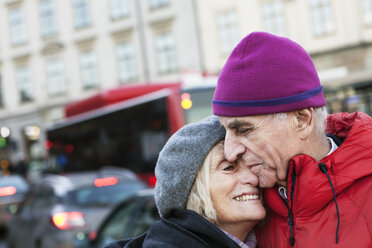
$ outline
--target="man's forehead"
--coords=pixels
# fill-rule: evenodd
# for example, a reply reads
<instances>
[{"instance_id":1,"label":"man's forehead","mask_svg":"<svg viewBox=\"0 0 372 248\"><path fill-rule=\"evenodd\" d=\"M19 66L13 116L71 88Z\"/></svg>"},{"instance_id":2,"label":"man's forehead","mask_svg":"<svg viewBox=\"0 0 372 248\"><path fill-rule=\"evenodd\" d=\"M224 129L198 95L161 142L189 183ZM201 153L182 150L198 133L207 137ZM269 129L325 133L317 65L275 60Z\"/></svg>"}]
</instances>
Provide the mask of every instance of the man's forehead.
<instances>
[{"instance_id":1,"label":"man's forehead","mask_svg":"<svg viewBox=\"0 0 372 248\"><path fill-rule=\"evenodd\" d=\"M257 116L246 116L244 117L219 117L221 124L227 128L231 128L231 129L239 127L244 125L245 126L253 126L255 121L257 118Z\"/></svg>"}]
</instances>

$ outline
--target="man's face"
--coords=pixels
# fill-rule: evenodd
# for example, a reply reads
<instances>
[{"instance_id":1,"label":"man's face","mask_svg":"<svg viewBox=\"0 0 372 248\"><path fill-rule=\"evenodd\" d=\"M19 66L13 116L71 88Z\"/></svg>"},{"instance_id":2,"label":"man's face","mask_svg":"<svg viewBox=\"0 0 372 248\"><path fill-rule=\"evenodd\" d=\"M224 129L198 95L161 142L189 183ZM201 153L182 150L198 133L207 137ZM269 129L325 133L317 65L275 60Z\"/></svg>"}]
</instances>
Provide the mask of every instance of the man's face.
<instances>
[{"instance_id":1,"label":"man's face","mask_svg":"<svg viewBox=\"0 0 372 248\"><path fill-rule=\"evenodd\" d=\"M250 170L257 175L259 179L259 186L266 188L272 187L277 183L286 185L286 178L288 163L290 158L301 151L301 144L294 123L295 114L289 112L285 118L281 118L269 117L265 115L250 116L244 117L219 117L221 124L226 128L225 147L224 151L226 159L231 162L236 161L239 157L239 162L243 163L252 169Z\"/></svg>"}]
</instances>

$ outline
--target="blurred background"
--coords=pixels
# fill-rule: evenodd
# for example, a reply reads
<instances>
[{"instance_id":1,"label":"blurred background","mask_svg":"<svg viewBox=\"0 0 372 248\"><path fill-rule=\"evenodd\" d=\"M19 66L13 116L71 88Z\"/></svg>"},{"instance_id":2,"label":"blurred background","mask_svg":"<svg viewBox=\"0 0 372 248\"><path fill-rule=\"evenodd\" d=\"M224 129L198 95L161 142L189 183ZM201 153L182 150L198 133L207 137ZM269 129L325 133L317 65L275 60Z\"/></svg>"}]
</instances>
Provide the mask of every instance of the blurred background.
<instances>
[{"instance_id":1,"label":"blurred background","mask_svg":"<svg viewBox=\"0 0 372 248\"><path fill-rule=\"evenodd\" d=\"M211 102L218 75L228 56L239 40L252 31L265 31L290 38L303 46L311 55L324 88L329 113L360 111L372 114L372 0L17 0L0 0L0 181L11 175L21 176L31 189L16 191L8 182L0 191L0 197L10 197L18 192L33 192L34 184L43 180L51 173L63 174L101 171L107 166L130 170L141 181L151 188L156 180L153 175L157 155L171 134L187 123L199 120L212 113ZM102 172L89 181L92 186L98 177L105 186L113 186L114 176L101 176ZM32 234L34 247L50 247L41 238L43 230ZM17 208L9 208L9 200L4 211L13 215L22 215L23 203ZM19 247L14 237L12 247ZM20 198L10 203L24 202ZM25 217L32 215L26 211ZM6 222L13 218L8 216Z\"/></svg>"}]
</instances>

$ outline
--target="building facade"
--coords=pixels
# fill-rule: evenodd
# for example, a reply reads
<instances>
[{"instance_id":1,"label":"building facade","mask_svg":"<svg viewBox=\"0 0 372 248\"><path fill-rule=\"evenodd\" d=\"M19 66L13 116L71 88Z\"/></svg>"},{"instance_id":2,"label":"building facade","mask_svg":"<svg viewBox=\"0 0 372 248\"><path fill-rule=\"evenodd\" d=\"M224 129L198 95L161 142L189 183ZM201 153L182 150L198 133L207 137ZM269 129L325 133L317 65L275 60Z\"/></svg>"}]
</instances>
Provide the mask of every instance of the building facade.
<instances>
[{"instance_id":1,"label":"building facade","mask_svg":"<svg viewBox=\"0 0 372 248\"><path fill-rule=\"evenodd\" d=\"M3 131L2 143L8 142L7 149L1 149L0 157L14 161L26 157L32 160L41 160L46 153L43 147L46 127L64 117L63 106L67 103L92 95L100 90L126 84L158 82L178 82L186 71L200 71L200 62L193 1L149 0L1 0L0 6L0 127Z\"/></svg>"},{"instance_id":2,"label":"building facade","mask_svg":"<svg viewBox=\"0 0 372 248\"><path fill-rule=\"evenodd\" d=\"M255 31L265 31L279 35L288 37L302 45L310 54L313 59L322 83L325 89L329 112L352 111L361 110L371 115L372 111L371 99L372 93L371 49L372 45L372 0L254 0L250 1L238 0L225 1L221 0L210 1L206 0L199 0L197 4L199 31L202 50L203 69L209 72L218 73L232 49L237 43L241 39L249 33Z\"/></svg>"},{"instance_id":3,"label":"building facade","mask_svg":"<svg viewBox=\"0 0 372 248\"><path fill-rule=\"evenodd\" d=\"M0 165L5 168L7 164L6 160L15 161L25 157L29 159L42 159L44 155L45 128L64 117L63 105L84 98L105 89L125 84L182 81L187 76L203 74L218 75L228 56L239 40L252 31L265 31L289 37L303 46L311 54L325 89L329 112L352 111L359 110L372 114L372 0L178 0L0 0ZM7 149L2 149L4 142L8 142Z\"/></svg>"}]
</instances>

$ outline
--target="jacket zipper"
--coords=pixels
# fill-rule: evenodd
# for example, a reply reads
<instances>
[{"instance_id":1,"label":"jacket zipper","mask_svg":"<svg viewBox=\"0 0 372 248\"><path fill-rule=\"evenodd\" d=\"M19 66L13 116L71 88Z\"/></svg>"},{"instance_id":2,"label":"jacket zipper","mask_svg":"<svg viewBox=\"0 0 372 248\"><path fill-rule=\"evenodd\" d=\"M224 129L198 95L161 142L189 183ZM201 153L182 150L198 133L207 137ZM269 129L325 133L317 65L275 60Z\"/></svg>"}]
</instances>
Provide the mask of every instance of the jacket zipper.
<instances>
[{"instance_id":1,"label":"jacket zipper","mask_svg":"<svg viewBox=\"0 0 372 248\"><path fill-rule=\"evenodd\" d=\"M293 216L294 218L292 208L293 206L294 192L296 177L296 172L294 167L293 169L292 176L291 181L292 179L291 192L290 197L291 201L288 212L288 216L289 220L288 223L289 227L290 235L289 241L291 246L294 246L295 238L294 240L293 233L293 227L294 225Z\"/></svg>"}]
</instances>

